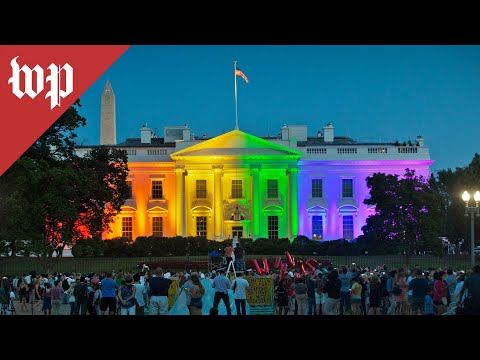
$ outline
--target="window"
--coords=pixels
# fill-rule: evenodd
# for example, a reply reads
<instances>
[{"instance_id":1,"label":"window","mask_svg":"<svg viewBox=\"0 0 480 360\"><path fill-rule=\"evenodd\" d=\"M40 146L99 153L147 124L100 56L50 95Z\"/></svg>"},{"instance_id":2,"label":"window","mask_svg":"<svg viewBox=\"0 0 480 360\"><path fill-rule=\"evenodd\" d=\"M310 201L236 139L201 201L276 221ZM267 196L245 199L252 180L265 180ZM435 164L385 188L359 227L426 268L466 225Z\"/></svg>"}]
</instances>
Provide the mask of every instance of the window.
<instances>
[{"instance_id":1,"label":"window","mask_svg":"<svg viewBox=\"0 0 480 360\"><path fill-rule=\"evenodd\" d=\"M161 217L153 217L152 220L152 233L153 237L163 237L163 218Z\"/></svg>"},{"instance_id":2,"label":"window","mask_svg":"<svg viewBox=\"0 0 480 360\"><path fill-rule=\"evenodd\" d=\"M353 222L353 216L351 215L346 215L344 216L343 217L343 238L349 240L350 240L354 239Z\"/></svg>"},{"instance_id":3,"label":"window","mask_svg":"<svg viewBox=\"0 0 480 360\"><path fill-rule=\"evenodd\" d=\"M205 180L196 180L196 198L199 199L203 199L207 198L207 181Z\"/></svg>"},{"instance_id":4,"label":"window","mask_svg":"<svg viewBox=\"0 0 480 360\"><path fill-rule=\"evenodd\" d=\"M161 181L152 181L152 199L163 199L163 182Z\"/></svg>"},{"instance_id":5,"label":"window","mask_svg":"<svg viewBox=\"0 0 480 360\"><path fill-rule=\"evenodd\" d=\"M128 187L128 192L127 199L132 199L133 195L132 197L132 190L133 182L131 180L127 180L126 182Z\"/></svg>"},{"instance_id":6,"label":"window","mask_svg":"<svg viewBox=\"0 0 480 360\"><path fill-rule=\"evenodd\" d=\"M196 232L198 237L207 237L207 217L205 216L199 216L197 217L196 218L196 227L197 231Z\"/></svg>"},{"instance_id":7,"label":"window","mask_svg":"<svg viewBox=\"0 0 480 360\"><path fill-rule=\"evenodd\" d=\"M312 234L313 240L322 240L323 238L323 217L321 216L312 216Z\"/></svg>"},{"instance_id":8,"label":"window","mask_svg":"<svg viewBox=\"0 0 480 360\"><path fill-rule=\"evenodd\" d=\"M268 216L268 238L271 239L278 239L278 216Z\"/></svg>"},{"instance_id":9,"label":"window","mask_svg":"<svg viewBox=\"0 0 480 360\"><path fill-rule=\"evenodd\" d=\"M133 229L133 224L132 217L123 217L122 220L122 236L123 238L132 239Z\"/></svg>"},{"instance_id":10,"label":"window","mask_svg":"<svg viewBox=\"0 0 480 360\"><path fill-rule=\"evenodd\" d=\"M278 180L274 179L271 179L267 180L267 197L270 199L277 199L278 197Z\"/></svg>"},{"instance_id":11,"label":"window","mask_svg":"<svg viewBox=\"0 0 480 360\"><path fill-rule=\"evenodd\" d=\"M342 197L345 198L352 198L353 196L353 179L342 179Z\"/></svg>"},{"instance_id":12,"label":"window","mask_svg":"<svg viewBox=\"0 0 480 360\"><path fill-rule=\"evenodd\" d=\"M312 198L322 198L323 196L323 184L322 179L312 179Z\"/></svg>"},{"instance_id":13,"label":"window","mask_svg":"<svg viewBox=\"0 0 480 360\"><path fill-rule=\"evenodd\" d=\"M232 180L232 198L241 198L243 197L242 184L242 180Z\"/></svg>"}]
</instances>

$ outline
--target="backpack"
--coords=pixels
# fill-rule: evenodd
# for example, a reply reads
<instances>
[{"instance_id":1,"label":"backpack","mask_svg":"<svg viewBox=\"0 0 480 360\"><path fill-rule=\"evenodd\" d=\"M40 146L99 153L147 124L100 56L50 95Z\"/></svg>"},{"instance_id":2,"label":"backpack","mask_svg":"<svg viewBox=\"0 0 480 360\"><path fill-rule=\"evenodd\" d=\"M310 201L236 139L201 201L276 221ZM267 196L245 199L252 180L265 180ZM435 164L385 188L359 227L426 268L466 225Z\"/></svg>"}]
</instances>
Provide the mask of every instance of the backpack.
<instances>
[{"instance_id":1,"label":"backpack","mask_svg":"<svg viewBox=\"0 0 480 360\"><path fill-rule=\"evenodd\" d=\"M75 298L77 302L83 302L84 300L88 300L88 289L86 285L84 284L80 284L80 283L76 285L74 293L75 294ZM79 287L80 289L77 288Z\"/></svg>"},{"instance_id":2,"label":"backpack","mask_svg":"<svg viewBox=\"0 0 480 360\"><path fill-rule=\"evenodd\" d=\"M70 287L69 282L68 284L67 278L65 278L62 283L62 287L64 291L68 291Z\"/></svg>"}]
</instances>

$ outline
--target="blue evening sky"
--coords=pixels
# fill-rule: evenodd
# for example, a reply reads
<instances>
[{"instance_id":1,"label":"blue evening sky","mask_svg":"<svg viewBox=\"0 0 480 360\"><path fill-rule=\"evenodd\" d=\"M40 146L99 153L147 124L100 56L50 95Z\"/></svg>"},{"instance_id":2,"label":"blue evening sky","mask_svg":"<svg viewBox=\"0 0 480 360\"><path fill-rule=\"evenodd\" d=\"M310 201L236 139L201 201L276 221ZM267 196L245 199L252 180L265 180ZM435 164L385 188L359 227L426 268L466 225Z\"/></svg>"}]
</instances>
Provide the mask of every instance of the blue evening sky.
<instances>
[{"instance_id":1,"label":"blue evening sky","mask_svg":"<svg viewBox=\"0 0 480 360\"><path fill-rule=\"evenodd\" d=\"M258 136L276 135L283 124L307 124L312 137L329 121L333 122L336 135L350 136L358 141L406 141L422 134L434 160L433 170L466 165L480 149L480 46L284 46L244 45L186 46L160 45L156 46L133 46L120 58L81 97L81 114L87 118L87 126L78 131L80 144L89 145L99 144L100 112L100 99L106 80L110 79L116 98L117 126L117 142L122 142L128 137L139 137L141 124L146 122L163 136L163 127L188 124L196 135L214 136L233 129L235 125L233 59L249 79L248 85L238 76L238 108L240 129Z\"/></svg>"}]
</instances>

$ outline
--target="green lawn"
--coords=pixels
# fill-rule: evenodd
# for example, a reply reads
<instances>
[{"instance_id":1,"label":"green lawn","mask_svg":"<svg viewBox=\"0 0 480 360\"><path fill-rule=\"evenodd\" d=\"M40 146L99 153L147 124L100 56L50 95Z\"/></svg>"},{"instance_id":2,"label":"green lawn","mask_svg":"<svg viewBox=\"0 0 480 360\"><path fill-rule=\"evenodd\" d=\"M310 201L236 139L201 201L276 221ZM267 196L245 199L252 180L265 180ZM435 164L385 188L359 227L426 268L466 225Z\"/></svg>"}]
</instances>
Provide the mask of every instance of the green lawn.
<instances>
[{"instance_id":1,"label":"green lawn","mask_svg":"<svg viewBox=\"0 0 480 360\"><path fill-rule=\"evenodd\" d=\"M138 269L136 265L156 261L188 261L186 257L167 257L159 258L147 257L133 258L64 258L58 259L54 271L61 272L80 272L84 274L91 272L101 272L114 270L135 271ZM350 265L353 261L363 267L367 266L372 268L385 264L391 269L404 266L404 257L400 255L386 255L382 256L314 256L315 259L329 259L335 266L346 265ZM444 268L451 267L455 270L468 270L470 267L470 260L469 256L447 256L443 257L423 256L412 256L410 259L410 267L418 264L424 269L431 267L438 268ZM33 270L40 272L46 272L39 260L35 258L18 258L14 259L2 257L0 260L0 275L15 275L28 273ZM261 265L261 259L266 256L268 260L273 260L278 256L272 255L259 255L257 256L246 256L247 261L256 258ZM193 256L188 258L191 261L208 261L208 256ZM294 256L297 260L300 259L306 260L308 256ZM285 261L285 255L277 255L280 257ZM205 271L206 269L199 267L199 269ZM176 270L185 270L183 269L173 269Z\"/></svg>"}]
</instances>

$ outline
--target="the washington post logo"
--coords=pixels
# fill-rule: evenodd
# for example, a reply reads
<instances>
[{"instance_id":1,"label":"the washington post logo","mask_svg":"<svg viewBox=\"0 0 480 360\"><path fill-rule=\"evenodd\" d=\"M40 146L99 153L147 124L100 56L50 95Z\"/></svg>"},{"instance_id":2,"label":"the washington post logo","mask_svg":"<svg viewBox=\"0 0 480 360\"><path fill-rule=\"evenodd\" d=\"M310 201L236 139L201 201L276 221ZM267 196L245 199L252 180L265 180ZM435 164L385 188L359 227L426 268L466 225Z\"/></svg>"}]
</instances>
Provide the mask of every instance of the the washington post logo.
<instances>
[{"instance_id":1,"label":"the washington post logo","mask_svg":"<svg viewBox=\"0 0 480 360\"><path fill-rule=\"evenodd\" d=\"M67 63L61 66L52 63L46 68L49 72L45 78L45 70L37 64L32 70L25 64L21 68L17 62L18 56L11 60L12 76L7 82L12 85L12 92L20 99L26 94L32 99L44 91L45 87L48 86L47 92L44 99L50 98L50 105L52 110L56 106L60 106L62 100L72 93L73 89L73 68Z\"/></svg>"}]
</instances>

